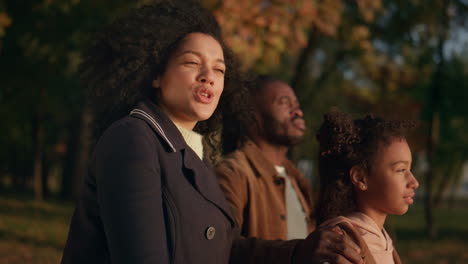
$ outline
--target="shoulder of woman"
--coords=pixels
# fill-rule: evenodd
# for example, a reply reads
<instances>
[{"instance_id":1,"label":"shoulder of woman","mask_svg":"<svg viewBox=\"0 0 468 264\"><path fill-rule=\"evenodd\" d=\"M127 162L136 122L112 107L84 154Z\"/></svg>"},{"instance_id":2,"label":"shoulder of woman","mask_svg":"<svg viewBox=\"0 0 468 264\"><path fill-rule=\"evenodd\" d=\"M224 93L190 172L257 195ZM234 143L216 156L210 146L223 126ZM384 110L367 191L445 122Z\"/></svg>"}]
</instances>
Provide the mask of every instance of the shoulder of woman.
<instances>
[{"instance_id":1,"label":"shoulder of woman","mask_svg":"<svg viewBox=\"0 0 468 264\"><path fill-rule=\"evenodd\" d=\"M149 152L154 153L154 146L151 142L155 142L156 138L150 127L142 120L129 117L125 117L113 123L109 128L107 128L99 139L95 148L95 154L100 156L105 155L117 156L124 155L140 156L139 152L143 158Z\"/></svg>"}]
</instances>

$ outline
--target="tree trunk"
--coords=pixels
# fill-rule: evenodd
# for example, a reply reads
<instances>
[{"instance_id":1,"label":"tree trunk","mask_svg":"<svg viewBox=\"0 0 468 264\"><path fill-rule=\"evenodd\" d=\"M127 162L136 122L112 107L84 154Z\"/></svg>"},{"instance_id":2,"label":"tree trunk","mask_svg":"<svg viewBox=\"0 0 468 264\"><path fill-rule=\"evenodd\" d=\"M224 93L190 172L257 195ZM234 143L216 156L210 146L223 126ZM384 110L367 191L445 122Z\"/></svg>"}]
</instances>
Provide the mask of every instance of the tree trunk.
<instances>
[{"instance_id":1,"label":"tree trunk","mask_svg":"<svg viewBox=\"0 0 468 264\"><path fill-rule=\"evenodd\" d=\"M50 197L50 191L48 183L49 179L49 174L50 162L47 157L45 158L43 158L42 167L42 178L41 176L43 199L49 199Z\"/></svg>"},{"instance_id":2,"label":"tree trunk","mask_svg":"<svg viewBox=\"0 0 468 264\"><path fill-rule=\"evenodd\" d=\"M72 181L76 158L77 154L77 150L79 138L79 132L76 128L76 123L80 122L78 118L74 118L71 124L68 125L68 129L70 134L67 140L67 151L65 157L63 161L64 162L63 167L64 167L62 176L61 185L61 192L60 196L62 200L73 200L73 192Z\"/></svg>"},{"instance_id":3,"label":"tree trunk","mask_svg":"<svg viewBox=\"0 0 468 264\"><path fill-rule=\"evenodd\" d=\"M291 87L297 92L299 88L302 84L305 78L308 74L308 69L307 65L311 56L314 51L314 45L316 41L318 33L314 26L310 30L308 37L307 45L302 51L298 58L298 61L295 68L294 74L290 82Z\"/></svg>"},{"instance_id":4,"label":"tree trunk","mask_svg":"<svg viewBox=\"0 0 468 264\"><path fill-rule=\"evenodd\" d=\"M434 170L433 165L435 153L435 148L438 142L439 120L439 116L437 112L433 111L431 118L429 127L430 127L427 145L427 157L429 166L425 176L425 195L424 199L426 227L426 231L430 238L434 239L437 235L437 230L435 226L434 220L434 216L433 211L434 205L432 197L433 195L433 186ZM435 93L439 89L433 88ZM438 85L435 83L434 87Z\"/></svg>"},{"instance_id":5,"label":"tree trunk","mask_svg":"<svg viewBox=\"0 0 468 264\"><path fill-rule=\"evenodd\" d=\"M92 129L91 124L92 120L92 116L90 108L86 105L81 113L80 124L79 140L78 141L77 152L74 169L72 176L72 194L74 198L78 197L81 187L83 178L86 173L91 146Z\"/></svg>"},{"instance_id":6,"label":"tree trunk","mask_svg":"<svg viewBox=\"0 0 468 264\"><path fill-rule=\"evenodd\" d=\"M33 172L33 183L34 195L35 199L40 201L44 199L43 186L42 187L43 179L43 167L44 159L45 137L45 124L43 107L41 101L44 101L39 99L38 107L36 111L33 123L34 149ZM41 87L40 95L45 94L45 89ZM43 98L41 95L39 98Z\"/></svg>"},{"instance_id":7,"label":"tree trunk","mask_svg":"<svg viewBox=\"0 0 468 264\"><path fill-rule=\"evenodd\" d=\"M434 206L433 191L434 167L439 140L440 120L441 91L441 87L444 80L443 73L445 62L445 58L443 49L447 36L449 22L448 11L450 4L450 0L444 0L443 5L436 53L438 58L438 62L433 76L429 100L429 112L430 116L429 125L429 134L427 140L427 145L428 169L425 176L425 207L426 229L427 234L433 239L437 237L437 231L433 212Z\"/></svg>"}]
</instances>

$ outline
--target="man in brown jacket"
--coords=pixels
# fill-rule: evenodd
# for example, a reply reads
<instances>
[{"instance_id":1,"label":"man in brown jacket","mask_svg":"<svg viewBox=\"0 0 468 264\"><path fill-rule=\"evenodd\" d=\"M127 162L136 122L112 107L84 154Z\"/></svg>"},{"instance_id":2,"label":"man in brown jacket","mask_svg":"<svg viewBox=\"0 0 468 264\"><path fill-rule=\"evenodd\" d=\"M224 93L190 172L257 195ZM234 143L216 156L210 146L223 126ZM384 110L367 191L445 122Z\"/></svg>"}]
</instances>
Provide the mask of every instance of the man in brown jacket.
<instances>
[{"instance_id":1,"label":"man in brown jacket","mask_svg":"<svg viewBox=\"0 0 468 264\"><path fill-rule=\"evenodd\" d=\"M242 234L247 237L257 237L263 239L277 239L286 240L299 238L304 239L313 229L313 224L311 220L311 192L309 183L287 157L287 153L290 147L300 142L304 134L305 126L303 115L294 92L290 86L283 82L269 77L260 76L251 89L252 103L254 108L256 121L247 128L248 138L241 147L228 155L216 166L216 173L221 187L231 207L236 223L241 226Z\"/></svg>"},{"instance_id":2,"label":"man in brown jacket","mask_svg":"<svg viewBox=\"0 0 468 264\"><path fill-rule=\"evenodd\" d=\"M300 142L304 134L305 126L303 115L294 92L290 86L283 82L268 76L259 76L250 88L252 104L254 111L254 122L241 122L240 127L245 127L247 137L242 138L241 131L228 140L224 135L224 143L239 144L239 148L228 154L215 168L219 183L225 194L241 236L249 239L235 241L231 254L243 256L253 256L258 254L258 248L269 240L277 245L271 248L281 249L285 252L299 252L295 248L308 247L310 255L305 257L317 263L359 263L350 241L342 240L341 235L329 230L319 230L310 234L315 229L311 217L312 205L310 184L287 157L287 153L290 147ZM239 258L239 262L245 263L246 259ZM225 127L225 131L232 129Z\"/></svg>"}]
</instances>

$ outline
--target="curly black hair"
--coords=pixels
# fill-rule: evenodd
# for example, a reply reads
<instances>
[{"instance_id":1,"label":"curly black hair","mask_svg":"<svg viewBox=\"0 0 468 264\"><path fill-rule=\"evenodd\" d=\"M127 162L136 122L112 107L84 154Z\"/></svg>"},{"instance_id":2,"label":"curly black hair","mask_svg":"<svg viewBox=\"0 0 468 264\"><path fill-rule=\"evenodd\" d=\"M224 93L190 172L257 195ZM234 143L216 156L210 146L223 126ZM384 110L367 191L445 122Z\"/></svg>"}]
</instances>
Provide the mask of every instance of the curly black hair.
<instances>
[{"instance_id":1,"label":"curly black hair","mask_svg":"<svg viewBox=\"0 0 468 264\"><path fill-rule=\"evenodd\" d=\"M242 75L239 69L239 65L232 52L227 48L222 39L220 28L213 15L194 1L186 0L160 0L131 11L125 16L112 23L96 36L96 40L84 55L84 59L80 67L80 72L82 81L89 91L88 100L95 115L94 126L96 139L113 122L128 114L138 101L150 99L158 103L155 91L151 82L163 73L169 58L187 34L195 32L203 33L211 36L219 42L223 50L226 69L224 89L217 108L212 116L207 120L198 122L194 130L205 135L215 132L220 129L223 113L237 114L242 113L247 89L242 86Z\"/></svg>"},{"instance_id":2,"label":"curly black hair","mask_svg":"<svg viewBox=\"0 0 468 264\"><path fill-rule=\"evenodd\" d=\"M333 110L325 114L323 122L316 137L319 143L319 166L320 188L316 209L317 223L319 224L330 218L348 214L356 210L356 203L354 189L350 177L350 171L353 166L359 166L368 171L370 170L374 160L375 155L380 147L389 145L394 138L405 138L408 132L417 126L415 121L387 120L381 117L369 115L362 119L353 120L350 116L337 110Z\"/></svg>"},{"instance_id":3,"label":"curly black hair","mask_svg":"<svg viewBox=\"0 0 468 264\"><path fill-rule=\"evenodd\" d=\"M244 78L244 85L248 90L248 96L245 97L249 104L243 114L231 115L233 114L226 115L223 121L223 130L221 136L223 149L221 154L226 155L240 147L245 143L248 137L248 130L256 121L254 117L254 111L253 107L255 103L254 98L261 95L267 84L281 80L271 75L261 74L260 75L252 74Z\"/></svg>"}]
</instances>

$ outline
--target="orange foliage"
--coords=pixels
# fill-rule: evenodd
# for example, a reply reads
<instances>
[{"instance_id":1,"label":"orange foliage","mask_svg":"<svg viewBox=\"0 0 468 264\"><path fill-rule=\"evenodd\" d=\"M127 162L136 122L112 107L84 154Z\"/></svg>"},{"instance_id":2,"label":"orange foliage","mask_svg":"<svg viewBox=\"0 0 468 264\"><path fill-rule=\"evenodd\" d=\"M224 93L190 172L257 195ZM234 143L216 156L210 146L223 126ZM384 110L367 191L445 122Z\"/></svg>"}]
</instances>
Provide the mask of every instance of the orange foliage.
<instances>
[{"instance_id":1,"label":"orange foliage","mask_svg":"<svg viewBox=\"0 0 468 264\"><path fill-rule=\"evenodd\" d=\"M5 32L5 29L11 25L12 24L12 20L8 15L8 14L4 12L0 12L0 37L4 36Z\"/></svg>"},{"instance_id":2,"label":"orange foliage","mask_svg":"<svg viewBox=\"0 0 468 264\"><path fill-rule=\"evenodd\" d=\"M381 1L371 0L356 0L361 17L367 22L369 23L373 21L374 20L377 13L382 10L382 3Z\"/></svg>"},{"instance_id":3,"label":"orange foliage","mask_svg":"<svg viewBox=\"0 0 468 264\"><path fill-rule=\"evenodd\" d=\"M226 0L222 1L204 0L207 6L212 7L214 13L222 27L226 41L240 58L246 68L264 68L273 69L277 67L282 55L295 56L301 50L308 45L308 34L313 27L322 35L336 38L338 29L341 24L345 0L272 0L268 1L262 0ZM366 21L371 21L382 8L382 0L355 0L360 15ZM371 45L368 40L369 36L366 27L356 28L354 33L355 39L349 44L354 47L359 47L365 50L369 50Z\"/></svg>"},{"instance_id":4,"label":"orange foliage","mask_svg":"<svg viewBox=\"0 0 468 264\"><path fill-rule=\"evenodd\" d=\"M287 0L270 1L256 0L226 0L220 2L219 7L213 11L222 27L225 38L228 43L234 51L241 59L245 67L249 68L254 67L258 64L275 65L279 63L281 55L286 52L293 54L303 48L307 45L307 33L317 19L316 1L304 0L299 0L295 1Z\"/></svg>"}]
</instances>

